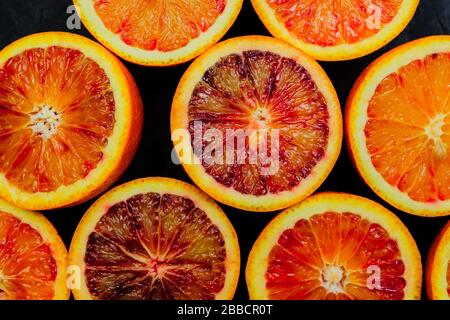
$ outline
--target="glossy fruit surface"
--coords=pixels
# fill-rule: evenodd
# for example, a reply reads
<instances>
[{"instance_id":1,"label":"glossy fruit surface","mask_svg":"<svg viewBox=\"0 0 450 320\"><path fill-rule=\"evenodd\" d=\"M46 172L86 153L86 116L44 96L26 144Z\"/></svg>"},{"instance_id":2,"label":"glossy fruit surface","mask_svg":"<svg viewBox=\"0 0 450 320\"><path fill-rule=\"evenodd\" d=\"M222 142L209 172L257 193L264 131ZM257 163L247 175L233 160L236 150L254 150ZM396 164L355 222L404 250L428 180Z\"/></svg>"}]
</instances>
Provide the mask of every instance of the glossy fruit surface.
<instances>
[{"instance_id":1,"label":"glossy fruit surface","mask_svg":"<svg viewBox=\"0 0 450 320\"><path fill-rule=\"evenodd\" d=\"M15 207L0 199L0 300L64 300L69 298L70 292L66 285L67 251L56 230L45 217L38 213L23 210Z\"/></svg>"},{"instance_id":2,"label":"glossy fruit surface","mask_svg":"<svg viewBox=\"0 0 450 320\"><path fill-rule=\"evenodd\" d=\"M251 0L258 15L270 33L276 37L286 41L305 51L318 60L333 61L352 59L366 55L382 47L396 37L407 25L412 18L420 0L377 0L373 1L351 0L308 0L304 1L290 0Z\"/></svg>"},{"instance_id":3,"label":"glossy fruit surface","mask_svg":"<svg viewBox=\"0 0 450 320\"><path fill-rule=\"evenodd\" d=\"M85 26L99 41L122 58L134 63L151 66L161 66L177 64L187 61L197 56L220 39L231 26L239 13L242 5L242 0L192 0L188 1L178 0L169 1L163 0L156 0L152 1L142 0L129 1L125 0L73 0Z\"/></svg>"},{"instance_id":4,"label":"glossy fruit surface","mask_svg":"<svg viewBox=\"0 0 450 320\"><path fill-rule=\"evenodd\" d=\"M371 64L357 81L347 101L346 114L346 132L349 150L358 171L369 186L382 198L397 208L410 213L425 216L435 216L448 215L450 211L450 165L450 155L448 151L450 128L450 101L449 97L450 75L450 36L433 36L410 42L392 50Z\"/></svg>"},{"instance_id":5,"label":"glossy fruit surface","mask_svg":"<svg viewBox=\"0 0 450 320\"><path fill-rule=\"evenodd\" d=\"M23 208L44 210L71 205L85 201L101 192L117 179L132 159L140 137L142 124L142 103L134 80L122 64L108 51L91 40L74 34L57 32L33 34L19 40L0 51L0 196Z\"/></svg>"},{"instance_id":6,"label":"glossy fruit surface","mask_svg":"<svg viewBox=\"0 0 450 320\"><path fill-rule=\"evenodd\" d=\"M113 300L125 299L140 300L182 299L189 300L231 299L235 291L239 274L240 260L239 246L234 229L221 209L209 198L193 186L177 180L165 178L145 178L127 183L116 188L103 195L87 212L80 223L73 238L69 255L70 264L80 266L82 278L80 289L72 290L76 299Z\"/></svg>"},{"instance_id":7,"label":"glossy fruit surface","mask_svg":"<svg viewBox=\"0 0 450 320\"><path fill-rule=\"evenodd\" d=\"M341 193L319 193L284 211L273 220L263 231L255 243L250 253L246 270L247 285L251 299L312 300L386 300L419 299L421 290L422 274L420 255L414 240L408 230L394 214L373 201L353 195Z\"/></svg>"},{"instance_id":8,"label":"glossy fruit surface","mask_svg":"<svg viewBox=\"0 0 450 320\"><path fill-rule=\"evenodd\" d=\"M284 208L305 198L319 186L331 170L338 156L341 147L342 123L339 103L334 89L326 74L316 62L299 50L277 39L259 36L247 36L230 39L218 44L196 60L185 73L178 86L173 102L171 114L171 129L176 151L187 173L199 187L220 202L249 211L269 211ZM218 152L208 152L212 148Z\"/></svg>"}]
</instances>

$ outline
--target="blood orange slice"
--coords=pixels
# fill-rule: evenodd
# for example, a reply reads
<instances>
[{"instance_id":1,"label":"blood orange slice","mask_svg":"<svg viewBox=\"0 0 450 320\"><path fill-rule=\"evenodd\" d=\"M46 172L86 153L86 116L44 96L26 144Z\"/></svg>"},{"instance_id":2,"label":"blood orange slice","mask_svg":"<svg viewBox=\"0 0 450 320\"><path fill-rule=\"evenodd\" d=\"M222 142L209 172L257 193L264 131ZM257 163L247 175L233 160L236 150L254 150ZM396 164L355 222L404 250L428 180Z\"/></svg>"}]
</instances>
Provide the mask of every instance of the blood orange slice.
<instances>
[{"instance_id":1,"label":"blood orange slice","mask_svg":"<svg viewBox=\"0 0 450 320\"><path fill-rule=\"evenodd\" d=\"M152 1L142 0L129 1L125 0L74 0L83 23L99 41L122 58L137 64L155 66L173 65L187 61L197 56L220 39L232 25L241 8L243 0L170 0L156 0Z\"/></svg>"},{"instance_id":2,"label":"blood orange slice","mask_svg":"<svg viewBox=\"0 0 450 320\"><path fill-rule=\"evenodd\" d=\"M66 285L67 251L57 232L47 219L38 213L26 211L15 207L0 199L0 300L33 300L68 299L70 293Z\"/></svg>"},{"instance_id":3,"label":"blood orange slice","mask_svg":"<svg viewBox=\"0 0 450 320\"><path fill-rule=\"evenodd\" d=\"M254 244L248 259L246 277L250 298L255 299L292 299L296 300L313 299L341 300L384 299L420 299L422 275L420 254L414 241L408 230L394 214L373 201L353 195L340 193L322 193L313 196L299 204L284 211L267 226Z\"/></svg>"},{"instance_id":4,"label":"blood orange slice","mask_svg":"<svg viewBox=\"0 0 450 320\"><path fill-rule=\"evenodd\" d=\"M409 213L426 216L446 215L450 213L450 154L448 150L450 145L450 101L449 97L450 77L450 36L434 36L410 42L391 51L370 65L357 81L347 101L346 116L346 133L350 152L358 171L370 187L381 197L394 206Z\"/></svg>"},{"instance_id":5,"label":"blood orange slice","mask_svg":"<svg viewBox=\"0 0 450 320\"><path fill-rule=\"evenodd\" d=\"M240 265L240 253L236 234L230 222L217 204L197 189L183 182L166 178L147 178L129 182L110 191L100 198L87 212L80 223L73 238L69 255L70 264L80 267L82 276L81 286L73 291L75 299L135 299L139 300L158 299L232 299L237 285Z\"/></svg>"},{"instance_id":6,"label":"blood orange slice","mask_svg":"<svg viewBox=\"0 0 450 320\"><path fill-rule=\"evenodd\" d=\"M83 37L67 33L50 32L32 35L18 40L0 52L0 196L21 207L29 209L49 209L80 203L98 194L114 182L125 169L131 160L137 147L142 127L142 104L134 81L123 65L108 51L94 42Z\"/></svg>"},{"instance_id":7,"label":"blood orange slice","mask_svg":"<svg viewBox=\"0 0 450 320\"><path fill-rule=\"evenodd\" d=\"M428 256L426 270L426 286L429 299L438 300L450 300L450 222L448 222L434 242Z\"/></svg>"},{"instance_id":8,"label":"blood orange slice","mask_svg":"<svg viewBox=\"0 0 450 320\"><path fill-rule=\"evenodd\" d=\"M364 56L382 47L396 37L406 26L412 18L420 0L374 0L370 1L356 0L307 0L303 1L293 0L251 0L258 15L271 34L292 44L305 51L317 59L329 61L346 60Z\"/></svg>"},{"instance_id":9,"label":"blood orange slice","mask_svg":"<svg viewBox=\"0 0 450 320\"><path fill-rule=\"evenodd\" d=\"M316 62L304 53L282 41L273 38L257 36L247 36L226 40L209 50L192 64L181 79L174 98L171 115L171 130L176 152L186 171L196 184L215 199L229 205L251 211L269 211L284 208L303 199L316 190L330 172L339 154L342 136L342 122L339 103L334 89L326 74Z\"/></svg>"}]
</instances>

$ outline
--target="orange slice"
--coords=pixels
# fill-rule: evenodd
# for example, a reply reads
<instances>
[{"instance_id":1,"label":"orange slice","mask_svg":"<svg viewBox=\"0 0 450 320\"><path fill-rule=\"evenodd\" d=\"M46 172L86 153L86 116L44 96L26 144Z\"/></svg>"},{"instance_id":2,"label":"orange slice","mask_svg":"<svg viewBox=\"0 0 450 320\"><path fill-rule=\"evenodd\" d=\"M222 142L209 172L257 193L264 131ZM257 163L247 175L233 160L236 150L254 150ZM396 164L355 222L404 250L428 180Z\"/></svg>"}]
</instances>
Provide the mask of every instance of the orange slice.
<instances>
[{"instance_id":1,"label":"orange slice","mask_svg":"<svg viewBox=\"0 0 450 320\"><path fill-rule=\"evenodd\" d=\"M100 299L105 300L128 299L144 300L163 299L231 299L235 292L239 275L240 261L240 252L236 234L231 224L224 213L217 204L193 186L177 180L166 178L145 178L124 184L103 195L86 213L75 232L70 249L69 260L71 265L79 266L81 270L81 286L73 291L75 299Z\"/></svg>"},{"instance_id":2,"label":"orange slice","mask_svg":"<svg viewBox=\"0 0 450 320\"><path fill-rule=\"evenodd\" d=\"M139 141L142 124L142 103L134 80L122 64L108 51L96 43L83 37L68 33L50 32L31 35L21 39L3 49L0 53L0 196L22 208L42 210L72 205L88 200L103 191L117 179L131 161Z\"/></svg>"},{"instance_id":3,"label":"orange slice","mask_svg":"<svg viewBox=\"0 0 450 320\"><path fill-rule=\"evenodd\" d=\"M74 0L81 18L85 26L100 42L125 60L142 65L155 66L173 65L185 62L197 56L220 39L231 26L239 14L243 0L169 0L156 0L152 1L144 0Z\"/></svg>"},{"instance_id":4,"label":"orange slice","mask_svg":"<svg viewBox=\"0 0 450 320\"><path fill-rule=\"evenodd\" d=\"M414 41L401 46L389 52L370 65L357 81L347 101L346 114L346 132L350 152L359 173L370 187L381 197L392 205L402 210L416 215L431 216L448 215L450 211L450 36L435 36Z\"/></svg>"},{"instance_id":5,"label":"orange slice","mask_svg":"<svg viewBox=\"0 0 450 320\"><path fill-rule=\"evenodd\" d=\"M450 223L449 221L435 240L431 248L427 259L426 274L426 286L429 299L436 300L450 300Z\"/></svg>"},{"instance_id":6,"label":"orange slice","mask_svg":"<svg viewBox=\"0 0 450 320\"><path fill-rule=\"evenodd\" d=\"M171 130L176 152L186 171L195 183L216 200L231 206L252 211L269 211L281 209L300 201L316 190L331 171L340 151L342 136L342 121L339 102L332 84L319 64L301 51L277 39L259 36L245 36L226 40L213 47L195 61L182 77L174 97L171 114ZM218 152L207 152L212 148ZM217 134L217 140L212 139Z\"/></svg>"},{"instance_id":7,"label":"orange slice","mask_svg":"<svg viewBox=\"0 0 450 320\"><path fill-rule=\"evenodd\" d=\"M23 210L15 207L0 199L0 300L48 300L53 299L68 300L70 293L66 285L67 251L57 232L51 224L45 217L38 213Z\"/></svg>"},{"instance_id":8,"label":"orange slice","mask_svg":"<svg viewBox=\"0 0 450 320\"><path fill-rule=\"evenodd\" d=\"M252 0L253 5L259 17L272 35L288 42L305 51L316 59L327 61L349 60L369 54L382 47L396 37L407 25L412 18L420 0L374 0L370 1L360 0L306 0L302 1L294 0Z\"/></svg>"},{"instance_id":9,"label":"orange slice","mask_svg":"<svg viewBox=\"0 0 450 320\"><path fill-rule=\"evenodd\" d=\"M301 203L282 212L266 227L257 240L250 253L246 270L246 279L251 299L338 300L419 299L421 293L422 271L420 254L414 241L408 230L395 215L380 205L370 200L349 194L339 193L321 193L311 197Z\"/></svg>"}]
</instances>

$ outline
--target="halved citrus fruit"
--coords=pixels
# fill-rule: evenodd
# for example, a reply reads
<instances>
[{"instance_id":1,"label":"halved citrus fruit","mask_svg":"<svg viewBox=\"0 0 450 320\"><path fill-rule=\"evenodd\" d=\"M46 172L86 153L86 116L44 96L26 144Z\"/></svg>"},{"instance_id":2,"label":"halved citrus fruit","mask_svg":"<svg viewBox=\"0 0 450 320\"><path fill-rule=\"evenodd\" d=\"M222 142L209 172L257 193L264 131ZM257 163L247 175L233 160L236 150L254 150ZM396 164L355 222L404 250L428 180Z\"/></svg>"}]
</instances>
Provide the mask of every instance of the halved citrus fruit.
<instances>
[{"instance_id":1,"label":"halved citrus fruit","mask_svg":"<svg viewBox=\"0 0 450 320\"><path fill-rule=\"evenodd\" d=\"M301 51L284 42L273 38L260 36L245 36L227 40L218 44L194 61L180 81L173 102L171 114L171 130L176 152L188 174L197 185L215 199L228 205L251 211L270 211L284 208L303 199L316 190L330 172L340 152L342 136L342 118L339 102L332 84L319 64Z\"/></svg>"},{"instance_id":2,"label":"halved citrus fruit","mask_svg":"<svg viewBox=\"0 0 450 320\"><path fill-rule=\"evenodd\" d=\"M433 36L407 43L387 53L370 65L357 81L347 101L346 114L346 133L349 150L358 171L367 184L381 197L395 207L412 214L427 216L449 215L450 211L450 53L450 36Z\"/></svg>"},{"instance_id":3,"label":"halved citrus fruit","mask_svg":"<svg viewBox=\"0 0 450 320\"><path fill-rule=\"evenodd\" d=\"M81 286L73 291L75 299L98 299L105 300L128 299L138 300L171 299L231 299L236 289L240 266L240 252L236 234L225 214L215 202L193 186L177 180L166 178L145 178L127 183L116 188L103 195L87 212L79 224L72 241L69 254L69 264L79 266L81 270Z\"/></svg>"},{"instance_id":4,"label":"halved citrus fruit","mask_svg":"<svg viewBox=\"0 0 450 320\"><path fill-rule=\"evenodd\" d=\"M38 213L23 210L15 207L0 199L0 300L65 300L69 298L70 292L66 285L67 251L56 230L46 218Z\"/></svg>"},{"instance_id":5,"label":"halved citrus fruit","mask_svg":"<svg viewBox=\"0 0 450 320\"><path fill-rule=\"evenodd\" d=\"M421 294L422 270L420 254L414 240L407 229L395 215L380 205L368 199L344 193L320 193L309 198L301 203L282 212L265 228L255 243L250 253L246 270L246 277L250 299L311 300L350 300L419 299Z\"/></svg>"},{"instance_id":6,"label":"halved citrus fruit","mask_svg":"<svg viewBox=\"0 0 450 320\"><path fill-rule=\"evenodd\" d=\"M448 222L441 232L436 238L428 255L426 269L426 285L428 298L434 300L450 300L450 222Z\"/></svg>"},{"instance_id":7,"label":"halved citrus fruit","mask_svg":"<svg viewBox=\"0 0 450 320\"><path fill-rule=\"evenodd\" d=\"M161 66L178 64L192 59L217 42L231 26L239 14L243 0L174 0L170 1L160 0L149 1L145 0L73 0L85 26L99 41L122 58L134 63L150 66Z\"/></svg>"},{"instance_id":8,"label":"halved citrus fruit","mask_svg":"<svg viewBox=\"0 0 450 320\"><path fill-rule=\"evenodd\" d=\"M100 45L86 38L68 33L50 32L30 35L15 42L0 51L0 196L22 208L42 210L77 204L97 195L114 182L130 163L138 144L142 126L142 104L137 87L132 77L118 59Z\"/></svg>"},{"instance_id":9,"label":"halved citrus fruit","mask_svg":"<svg viewBox=\"0 0 450 320\"><path fill-rule=\"evenodd\" d=\"M354 0L306 0L302 1L294 0L252 0L252 4L261 20L272 35L288 42L305 51L318 60L335 61L352 59L366 55L382 47L396 37L407 25L412 18L420 0L374 0L370 1Z\"/></svg>"}]
</instances>

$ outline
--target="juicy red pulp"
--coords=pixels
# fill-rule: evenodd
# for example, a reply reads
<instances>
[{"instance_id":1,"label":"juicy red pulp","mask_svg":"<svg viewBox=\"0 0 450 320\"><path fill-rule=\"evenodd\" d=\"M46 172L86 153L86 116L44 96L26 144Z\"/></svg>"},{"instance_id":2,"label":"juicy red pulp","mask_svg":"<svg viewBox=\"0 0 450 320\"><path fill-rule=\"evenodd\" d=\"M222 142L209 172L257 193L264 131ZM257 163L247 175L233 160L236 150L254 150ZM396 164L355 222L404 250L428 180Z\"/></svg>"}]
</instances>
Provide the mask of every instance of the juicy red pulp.
<instances>
[{"instance_id":1,"label":"juicy red pulp","mask_svg":"<svg viewBox=\"0 0 450 320\"><path fill-rule=\"evenodd\" d=\"M288 191L298 186L309 176L316 165L325 155L329 132L328 125L329 115L325 99L306 69L290 58L285 58L271 52L252 50L223 57L212 67L206 71L202 79L196 86L189 104L189 129L191 136L191 143L197 157L201 160L206 172L222 185L232 188L244 194L263 195ZM228 163L224 157L221 163L211 161L207 154L201 154L211 142L204 138L200 143L200 148L196 145L195 128L196 123L201 123L204 132L210 129L218 130L226 138L228 129L236 132L240 130L267 129L269 133L275 129L279 134L279 145L273 148L271 142L267 143L267 156L274 155L278 157L279 167L277 171L268 175L263 173L261 169L266 165L259 159L255 164L249 161ZM245 153L248 157L250 150L250 137L245 137ZM236 146L231 152L234 159L238 158L239 151ZM223 138L223 150L229 151Z\"/></svg>"},{"instance_id":2,"label":"juicy red pulp","mask_svg":"<svg viewBox=\"0 0 450 320\"><path fill-rule=\"evenodd\" d=\"M380 31L384 26L392 21L398 12L403 0L371 0L371 1L359 0L266 0L274 11L276 18L282 22L289 31L298 38L306 42L324 47L361 41L374 35Z\"/></svg>"},{"instance_id":3,"label":"juicy red pulp","mask_svg":"<svg viewBox=\"0 0 450 320\"><path fill-rule=\"evenodd\" d=\"M0 70L0 173L4 174L9 183L28 192L51 192L63 185L70 185L87 176L103 158L103 151L113 130L114 125L115 102L109 79L102 68L79 50L55 47L29 49L9 59Z\"/></svg>"},{"instance_id":4,"label":"juicy red pulp","mask_svg":"<svg viewBox=\"0 0 450 320\"><path fill-rule=\"evenodd\" d=\"M131 46L151 51L156 50L166 52L175 50L183 47L206 31L214 24L225 8L226 0L191 0L187 1L147 0L94 0L94 7L96 12L106 27L112 32L120 36L123 42Z\"/></svg>"},{"instance_id":5,"label":"juicy red pulp","mask_svg":"<svg viewBox=\"0 0 450 320\"><path fill-rule=\"evenodd\" d=\"M226 254L222 234L203 211L196 207L190 199L168 194L147 193L134 196L109 208L97 225L94 232L89 236L85 257L86 269L85 274L89 290L94 299L214 299L216 294L224 287Z\"/></svg>"},{"instance_id":6,"label":"juicy red pulp","mask_svg":"<svg viewBox=\"0 0 450 320\"><path fill-rule=\"evenodd\" d=\"M308 220L304 219L298 220L294 227L283 232L277 243L270 252L268 268L266 274L266 286L272 299L333 299L343 300L354 299L358 300L367 299L403 299L406 282L404 278L405 266L397 242L391 238L387 231L381 225L369 221L356 214L350 213L327 212L315 215ZM341 270L339 277L328 279L330 270Z\"/></svg>"},{"instance_id":7,"label":"juicy red pulp","mask_svg":"<svg viewBox=\"0 0 450 320\"><path fill-rule=\"evenodd\" d=\"M39 233L28 224L24 223L10 214L0 211L0 300L7 299L18 300L37 299L42 300L52 299L54 295L54 284L57 274L57 265L55 260L52 255L52 250Z\"/></svg>"}]
</instances>

